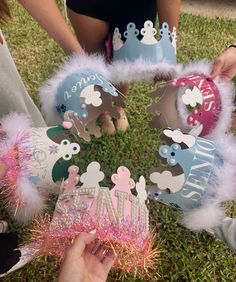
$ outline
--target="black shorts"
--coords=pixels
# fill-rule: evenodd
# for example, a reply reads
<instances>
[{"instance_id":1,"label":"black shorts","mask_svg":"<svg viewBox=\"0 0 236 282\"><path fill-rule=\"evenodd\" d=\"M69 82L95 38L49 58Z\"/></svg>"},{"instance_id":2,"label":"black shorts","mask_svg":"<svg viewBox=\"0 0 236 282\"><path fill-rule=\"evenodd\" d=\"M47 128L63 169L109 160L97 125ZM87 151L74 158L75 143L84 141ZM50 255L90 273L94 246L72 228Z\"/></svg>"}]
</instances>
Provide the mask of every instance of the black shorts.
<instances>
[{"instance_id":1,"label":"black shorts","mask_svg":"<svg viewBox=\"0 0 236 282\"><path fill-rule=\"evenodd\" d=\"M107 0L67 0L67 7L77 13L102 20L108 23L110 31L113 32L114 28L117 26L122 34L126 29L127 24L131 22L135 23L137 30L143 28L143 25L146 20L150 20L155 23L157 11L156 0L121 0L117 1Z\"/></svg>"}]
</instances>

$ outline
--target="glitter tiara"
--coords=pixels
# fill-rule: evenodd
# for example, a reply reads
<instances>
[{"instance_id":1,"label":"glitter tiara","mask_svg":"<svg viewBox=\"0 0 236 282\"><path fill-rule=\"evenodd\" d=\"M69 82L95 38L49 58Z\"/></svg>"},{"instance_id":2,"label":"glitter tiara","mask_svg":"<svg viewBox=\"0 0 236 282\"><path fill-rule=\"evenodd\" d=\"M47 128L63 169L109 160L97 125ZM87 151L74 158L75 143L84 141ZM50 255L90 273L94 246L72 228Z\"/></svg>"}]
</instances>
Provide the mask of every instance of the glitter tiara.
<instances>
[{"instance_id":1,"label":"glitter tiara","mask_svg":"<svg viewBox=\"0 0 236 282\"><path fill-rule=\"evenodd\" d=\"M71 160L73 155L78 154L80 150L79 144L72 142L72 137L67 129L62 126L39 128L32 128L29 120L25 115L13 113L0 120L1 128L5 135L0 141L0 160L6 165L6 173L1 182L0 190L4 197L5 204L8 209L18 221L25 223L44 209L44 200L51 194L58 194L60 191L60 184L62 180L68 176L67 169L72 164Z\"/></svg>"},{"instance_id":2,"label":"glitter tiara","mask_svg":"<svg viewBox=\"0 0 236 282\"><path fill-rule=\"evenodd\" d=\"M132 272L136 274L147 274L149 269L154 267L157 262L158 254L157 250L152 250L152 245L154 239L149 230L149 213L145 202L147 198L145 178L141 176L136 184L130 176L130 172L126 167L122 166L118 168L117 173L111 176L111 180L115 186L111 188L100 186L100 182L104 179L104 174L100 169L100 164L97 162L92 162L87 166L87 171L80 176L78 174L79 169L76 165L69 168L69 178L62 183L62 191L57 201L52 220L45 218L38 221L32 232L32 248L35 248L37 255L44 255L51 254L62 260L65 250L76 236L82 232L89 232L96 230L97 238L104 244L115 252L117 257L114 267L122 270L125 272ZM130 191L135 188L136 197ZM83 185L77 185L80 180Z\"/></svg>"},{"instance_id":3,"label":"glitter tiara","mask_svg":"<svg viewBox=\"0 0 236 282\"><path fill-rule=\"evenodd\" d=\"M168 170L161 166L150 174L150 180L156 184L156 188L148 188L149 197L169 205L179 210L184 211L184 216L183 221L186 226L194 230L200 230L210 228L219 225L221 220L224 216L224 212L220 205L222 202L233 199L236 195L235 187L236 174L235 170L236 164L235 158L236 146L236 142L232 135L227 135L223 136L217 140L213 141L183 133L179 130L164 129L163 134L163 138L166 144L159 147L158 153L161 158L165 160L170 167Z\"/></svg>"}]
</instances>

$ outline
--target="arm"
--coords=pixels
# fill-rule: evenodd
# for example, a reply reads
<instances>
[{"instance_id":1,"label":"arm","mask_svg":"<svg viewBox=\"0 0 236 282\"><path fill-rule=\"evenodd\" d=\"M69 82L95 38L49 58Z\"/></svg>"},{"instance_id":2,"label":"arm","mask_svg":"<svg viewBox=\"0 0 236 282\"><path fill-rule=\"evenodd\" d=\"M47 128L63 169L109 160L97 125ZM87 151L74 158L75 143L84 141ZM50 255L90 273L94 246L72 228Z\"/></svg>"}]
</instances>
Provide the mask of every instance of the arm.
<instances>
[{"instance_id":1,"label":"arm","mask_svg":"<svg viewBox=\"0 0 236 282\"><path fill-rule=\"evenodd\" d=\"M180 9L181 0L157 0L157 8L158 14L159 24L160 26L163 22L167 22L169 24L169 28L171 32L175 26L177 30L178 28L178 23L179 19Z\"/></svg>"},{"instance_id":2,"label":"arm","mask_svg":"<svg viewBox=\"0 0 236 282\"><path fill-rule=\"evenodd\" d=\"M83 50L75 36L73 34L69 27L66 23L61 13L54 0L17 0L29 13L47 32L58 44L67 54L74 53L74 52L82 54Z\"/></svg>"},{"instance_id":3,"label":"arm","mask_svg":"<svg viewBox=\"0 0 236 282\"><path fill-rule=\"evenodd\" d=\"M217 57L213 63L211 74L209 75L209 79L215 79L218 75L220 76L222 80L228 81L232 79L235 75L236 76L236 42L232 44L235 46L235 47L230 47Z\"/></svg>"}]
</instances>

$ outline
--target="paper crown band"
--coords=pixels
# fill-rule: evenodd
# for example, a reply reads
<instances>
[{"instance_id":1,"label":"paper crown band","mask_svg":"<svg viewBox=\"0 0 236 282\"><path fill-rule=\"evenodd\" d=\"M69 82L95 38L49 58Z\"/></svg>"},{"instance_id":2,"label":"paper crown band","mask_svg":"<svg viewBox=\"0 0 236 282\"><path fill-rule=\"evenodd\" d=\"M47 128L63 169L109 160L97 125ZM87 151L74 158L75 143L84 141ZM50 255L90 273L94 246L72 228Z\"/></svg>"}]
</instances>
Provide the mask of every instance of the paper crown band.
<instances>
[{"instance_id":1,"label":"paper crown band","mask_svg":"<svg viewBox=\"0 0 236 282\"><path fill-rule=\"evenodd\" d=\"M71 142L69 131L60 126L40 128L31 128L29 119L25 115L11 114L1 120L2 129L6 135L0 142L0 158L5 165L7 171L2 181L3 184L1 189L4 195L6 205L15 217L22 222L26 222L37 214L43 209L45 196L51 193L56 194L60 193L60 182L68 176L67 169L71 164L71 160L72 156L79 153L80 147L77 143Z\"/></svg>"},{"instance_id":2,"label":"paper crown band","mask_svg":"<svg viewBox=\"0 0 236 282\"><path fill-rule=\"evenodd\" d=\"M178 128L197 136L218 135L226 134L224 133L231 128L231 117L233 109L233 98L234 94L233 87L231 82L221 83L218 78L213 81L206 79L210 72L210 64L205 61L199 62L187 65L183 70L180 76L172 81L165 83L159 84L156 91L153 92L149 95L154 98L159 96L159 101L153 101L151 105L147 108L149 112L157 114L150 123L151 128L165 127Z\"/></svg>"},{"instance_id":3,"label":"paper crown band","mask_svg":"<svg viewBox=\"0 0 236 282\"><path fill-rule=\"evenodd\" d=\"M47 121L51 126L59 123L61 119L72 122L73 127L72 130L82 138L87 141L90 141L91 134L97 137L101 137L101 130L97 123L97 119L102 113L107 113L113 118L118 119L120 116L119 111L119 107L124 107L124 104L118 91L108 80L109 75L103 58L98 56L74 56L67 62L61 66L61 67L53 77L47 81L40 91L40 95L42 103L42 109Z\"/></svg>"},{"instance_id":4,"label":"paper crown band","mask_svg":"<svg viewBox=\"0 0 236 282\"><path fill-rule=\"evenodd\" d=\"M148 188L149 197L160 201L180 210L184 211L184 224L188 227L194 230L199 230L216 226L220 221L223 216L223 211L220 207L220 203L233 198L236 194L232 181L236 177L234 156L236 147L235 140L230 136L226 136L220 140L212 141L198 137L183 133L179 130L164 129L163 134L168 145L160 145L158 152L159 156L166 160L167 164L171 166L171 170L167 170L162 167L154 170L150 175L150 180L157 185L157 188ZM230 143L232 148L229 150Z\"/></svg>"},{"instance_id":5,"label":"paper crown band","mask_svg":"<svg viewBox=\"0 0 236 282\"><path fill-rule=\"evenodd\" d=\"M157 31L154 27L152 21L148 20L144 22L144 27L139 31L133 22L127 24L127 28L122 37L118 27L114 29L113 37L112 41L113 45L113 60L115 61L120 60L133 62L136 60L141 58L148 63L152 64L156 64L164 62L171 64L176 64L176 28L174 28L172 32L169 31L169 27L166 22L162 24L162 28L160 30L161 39L157 40L155 37ZM138 38L139 34L143 37L140 41ZM125 41L122 40L124 35Z\"/></svg>"}]
</instances>

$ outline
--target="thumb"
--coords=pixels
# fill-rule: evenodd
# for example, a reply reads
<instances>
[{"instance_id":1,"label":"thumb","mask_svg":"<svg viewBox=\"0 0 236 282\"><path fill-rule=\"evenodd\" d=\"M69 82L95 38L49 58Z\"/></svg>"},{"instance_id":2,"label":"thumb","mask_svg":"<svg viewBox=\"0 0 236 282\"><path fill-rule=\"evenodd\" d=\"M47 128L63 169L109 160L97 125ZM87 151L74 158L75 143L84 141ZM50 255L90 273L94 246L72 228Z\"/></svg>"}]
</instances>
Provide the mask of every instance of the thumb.
<instances>
[{"instance_id":1,"label":"thumb","mask_svg":"<svg viewBox=\"0 0 236 282\"><path fill-rule=\"evenodd\" d=\"M209 76L208 75L208 79L211 79L212 80L216 78L221 73L224 63L222 60L218 59L213 62L212 70Z\"/></svg>"}]
</instances>

